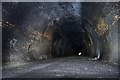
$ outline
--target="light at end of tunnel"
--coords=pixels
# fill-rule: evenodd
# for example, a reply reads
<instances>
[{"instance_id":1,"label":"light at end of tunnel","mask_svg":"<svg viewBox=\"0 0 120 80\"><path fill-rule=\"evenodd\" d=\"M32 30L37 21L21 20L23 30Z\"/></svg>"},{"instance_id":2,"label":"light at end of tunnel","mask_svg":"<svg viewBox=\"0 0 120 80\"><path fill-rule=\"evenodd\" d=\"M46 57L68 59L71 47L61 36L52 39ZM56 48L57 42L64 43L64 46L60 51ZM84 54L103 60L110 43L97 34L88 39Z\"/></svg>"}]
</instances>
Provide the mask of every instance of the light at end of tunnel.
<instances>
[{"instance_id":1,"label":"light at end of tunnel","mask_svg":"<svg viewBox=\"0 0 120 80\"><path fill-rule=\"evenodd\" d=\"M82 53L80 51L78 55L80 56Z\"/></svg>"}]
</instances>

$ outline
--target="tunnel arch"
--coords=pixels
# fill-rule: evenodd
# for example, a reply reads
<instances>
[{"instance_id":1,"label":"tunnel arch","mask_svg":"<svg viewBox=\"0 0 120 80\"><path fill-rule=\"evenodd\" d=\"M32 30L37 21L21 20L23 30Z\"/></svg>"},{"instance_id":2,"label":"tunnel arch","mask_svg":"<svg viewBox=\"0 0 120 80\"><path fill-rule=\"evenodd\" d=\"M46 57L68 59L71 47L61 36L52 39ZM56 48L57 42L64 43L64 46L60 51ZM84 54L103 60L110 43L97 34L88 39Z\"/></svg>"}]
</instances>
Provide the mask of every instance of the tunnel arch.
<instances>
[{"instance_id":1,"label":"tunnel arch","mask_svg":"<svg viewBox=\"0 0 120 80\"><path fill-rule=\"evenodd\" d=\"M82 16L71 15L73 14L68 14L54 21L53 22L52 26L49 29L50 32L51 30L53 34L52 49L52 57L60 57L65 56L78 55L79 52L82 52L82 55L85 56L93 58L93 60L96 60L100 58L100 44L99 37L96 31L95 32L96 27L93 26L87 19L80 17Z\"/></svg>"}]
</instances>

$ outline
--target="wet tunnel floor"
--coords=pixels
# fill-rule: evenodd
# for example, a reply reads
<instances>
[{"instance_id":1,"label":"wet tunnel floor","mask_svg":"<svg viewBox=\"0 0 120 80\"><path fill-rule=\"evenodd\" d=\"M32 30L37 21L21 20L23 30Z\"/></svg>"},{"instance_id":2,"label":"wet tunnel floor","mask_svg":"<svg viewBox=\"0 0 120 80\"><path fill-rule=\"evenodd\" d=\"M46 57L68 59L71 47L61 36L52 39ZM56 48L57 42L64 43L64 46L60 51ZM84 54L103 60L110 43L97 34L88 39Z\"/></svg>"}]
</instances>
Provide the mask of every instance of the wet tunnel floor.
<instances>
[{"instance_id":1,"label":"wet tunnel floor","mask_svg":"<svg viewBox=\"0 0 120 80\"><path fill-rule=\"evenodd\" d=\"M39 62L35 62L18 67L4 68L3 69L3 74L2 72L3 78L108 78L112 77L110 78L118 77L118 65L114 65L106 62L98 61L92 61L85 57L79 57L75 56L73 57L62 58L58 58L47 60L46 60Z\"/></svg>"}]
</instances>

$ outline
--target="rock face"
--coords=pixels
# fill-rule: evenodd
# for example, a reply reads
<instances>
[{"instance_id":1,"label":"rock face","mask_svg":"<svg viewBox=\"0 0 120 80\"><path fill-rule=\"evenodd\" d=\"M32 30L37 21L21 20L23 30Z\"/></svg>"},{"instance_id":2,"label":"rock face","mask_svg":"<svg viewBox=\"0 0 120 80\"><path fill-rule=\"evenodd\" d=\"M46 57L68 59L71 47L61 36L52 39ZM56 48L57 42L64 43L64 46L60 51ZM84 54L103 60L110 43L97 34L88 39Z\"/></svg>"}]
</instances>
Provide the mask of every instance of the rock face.
<instances>
[{"instance_id":1,"label":"rock face","mask_svg":"<svg viewBox=\"0 0 120 80\"><path fill-rule=\"evenodd\" d=\"M83 3L82 6L83 6L82 9L82 16L88 20L92 22L90 23L95 26L92 27L96 27L99 35L100 36L101 48L101 58L109 61L116 62L117 64L118 60L118 21L120 18L118 14L119 12L118 3Z\"/></svg>"},{"instance_id":2,"label":"rock face","mask_svg":"<svg viewBox=\"0 0 120 80\"><path fill-rule=\"evenodd\" d=\"M103 59L114 62L118 62L118 26L117 22L120 18L118 14L119 9L118 7L118 3L2 3L2 7L3 9L2 14L3 20L2 25L3 39L2 37L3 44L2 49L3 47L3 63L10 62L24 62L37 60L46 59L57 57L62 57L67 56L76 55L80 52L82 52L82 55L90 57L98 58Z\"/></svg>"},{"instance_id":3,"label":"rock face","mask_svg":"<svg viewBox=\"0 0 120 80\"><path fill-rule=\"evenodd\" d=\"M68 39L59 39L59 38L55 40L54 37L53 37L56 29L54 25L54 21L60 20L58 19L62 17L66 14L79 15L80 9L80 4L78 3L3 3L3 26L3 63L8 62L30 61L44 59L60 56L63 56L65 55L60 53L63 52L64 54L65 52L72 53L69 51L70 47L71 49L70 44L67 40ZM14 44L14 40L18 40L15 42ZM65 49L64 49L61 47L65 47ZM11 42L12 44L9 43ZM67 44L67 48L66 46ZM59 49L63 49L61 50Z\"/></svg>"}]
</instances>

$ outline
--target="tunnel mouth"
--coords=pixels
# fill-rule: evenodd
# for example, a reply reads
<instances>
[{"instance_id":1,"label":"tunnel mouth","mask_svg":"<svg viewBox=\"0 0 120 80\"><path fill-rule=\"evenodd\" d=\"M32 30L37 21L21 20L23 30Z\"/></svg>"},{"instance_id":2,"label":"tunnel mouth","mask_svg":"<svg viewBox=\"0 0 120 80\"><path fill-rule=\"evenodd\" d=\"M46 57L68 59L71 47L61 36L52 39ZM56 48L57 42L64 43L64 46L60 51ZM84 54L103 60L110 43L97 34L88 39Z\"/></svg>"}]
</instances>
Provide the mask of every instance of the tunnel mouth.
<instances>
[{"instance_id":1,"label":"tunnel mouth","mask_svg":"<svg viewBox=\"0 0 120 80\"><path fill-rule=\"evenodd\" d=\"M96 47L97 44L95 44L96 42L94 38L97 36L98 37L96 33L94 32L93 31L94 28L93 27L87 20L81 18L81 16L77 16L69 14L66 15L53 22L53 26L51 27L55 27L50 29L55 29L54 34L53 33L54 39L52 45L53 50L52 55L52 57L57 57L78 56L92 57L97 57L98 54L95 52L97 48L96 49L97 45Z\"/></svg>"},{"instance_id":2,"label":"tunnel mouth","mask_svg":"<svg viewBox=\"0 0 120 80\"><path fill-rule=\"evenodd\" d=\"M74 2L62 3L34 3L19 3L15 2L15 3L11 2L11 3L4 2L2 5L2 21L0 24L2 27L2 72L3 78L60 78L82 78L89 77L94 78L101 77L99 78L113 77L117 78L119 73L118 68L119 64L118 59L118 27L117 23L120 18L118 14L119 9L118 7L118 3L108 3L110 2L102 3L82 3L84 2L78 3ZM91 61L93 60L99 60L97 61ZM118 62L116 63L113 62Z\"/></svg>"},{"instance_id":3,"label":"tunnel mouth","mask_svg":"<svg viewBox=\"0 0 120 80\"><path fill-rule=\"evenodd\" d=\"M69 9L67 12L68 13L60 11L56 12L56 10L54 11L55 15L49 14L45 12L47 10L42 10L44 11L38 15L37 16L38 13L36 12L35 14L33 9L27 12L33 12L27 16L25 21L22 25L18 24L14 24L15 27L11 28L12 29L4 28L3 27L4 36L10 33L10 37L9 35L7 39L5 36L3 38L3 44L5 43L6 45L2 46L7 50L3 50L5 51L5 54L3 54L3 61L6 62L10 62L14 61L17 62L21 61L26 62L30 60L37 61L44 59L48 59L52 57L58 57L77 56L82 56L93 57L98 57L99 54L100 56L100 45L98 33L94 30L98 27L97 26L93 26L93 23L89 22L90 19L87 19L83 17L82 13L81 4L76 4L70 3L70 9L67 7L65 7ZM13 41L14 44L14 39L18 40L15 43L15 45L11 44L12 47L10 47L10 41ZM40 9L36 9L35 11L38 11ZM57 15L58 12L61 12L61 13ZM70 10L73 10L72 12L68 11ZM79 7L76 11L77 6ZM13 23L9 22L10 25ZM60 9L60 7L56 8L59 9ZM29 17L32 16L33 14L33 17ZM47 11L49 8L48 6L48 8ZM8 25L3 25L6 26ZM73 9L72 7L73 5ZM9 51L8 49L9 47Z\"/></svg>"}]
</instances>

